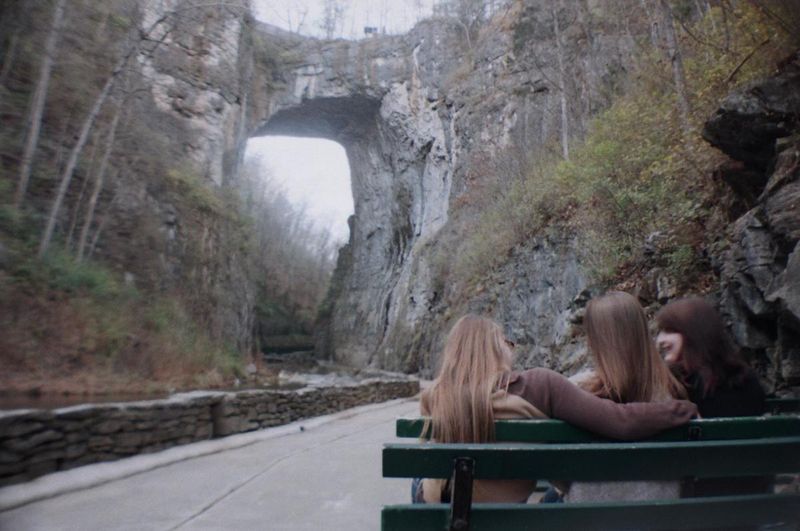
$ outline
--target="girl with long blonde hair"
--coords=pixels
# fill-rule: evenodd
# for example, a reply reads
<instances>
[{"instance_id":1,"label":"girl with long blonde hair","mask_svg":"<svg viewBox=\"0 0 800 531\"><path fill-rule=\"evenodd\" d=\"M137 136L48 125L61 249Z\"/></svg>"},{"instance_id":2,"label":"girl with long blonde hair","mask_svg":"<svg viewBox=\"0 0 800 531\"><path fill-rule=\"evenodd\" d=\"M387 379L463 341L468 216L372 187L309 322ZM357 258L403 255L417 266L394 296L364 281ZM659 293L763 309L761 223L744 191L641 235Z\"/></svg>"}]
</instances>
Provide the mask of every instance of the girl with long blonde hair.
<instances>
[{"instance_id":1,"label":"girl with long blonde hair","mask_svg":"<svg viewBox=\"0 0 800 531\"><path fill-rule=\"evenodd\" d=\"M587 305L584 321L590 355L594 363L594 374L579 382L579 386L598 397L606 398L618 403L645 402L663 402L675 398L687 398L687 393L660 356L649 331L647 319L643 309L635 297L625 292L615 291L591 300ZM569 501L641 500L678 498L680 494L680 483L673 481L633 481L629 482L581 482L572 484L565 499Z\"/></svg>"},{"instance_id":2,"label":"girl with long blonde hair","mask_svg":"<svg viewBox=\"0 0 800 531\"><path fill-rule=\"evenodd\" d=\"M447 338L438 375L432 386L423 392L421 399L421 413L429 417L422 437L445 443L479 443L495 441L494 420L504 418L558 418L607 437L618 439L637 439L686 422L696 414L695 406L687 401L617 404L609 400L598 398L578 388L561 375L542 367L518 372L512 369L513 353L499 325L490 319L474 315L466 315L457 321ZM525 502L536 486L533 480L482 480L474 482L473 502ZM413 492L414 501L439 502L450 497L446 481L426 479Z\"/></svg>"},{"instance_id":3,"label":"girl with long blonde hair","mask_svg":"<svg viewBox=\"0 0 800 531\"><path fill-rule=\"evenodd\" d=\"M649 331L647 319L643 309L635 297L625 292L615 291L591 300L588 304L584 320L589 350L595 366L595 375L581 386L593 394L619 403L636 402L648 402L670 398L686 398L687 394L684 388L674 376L659 354Z\"/></svg>"}]
</instances>

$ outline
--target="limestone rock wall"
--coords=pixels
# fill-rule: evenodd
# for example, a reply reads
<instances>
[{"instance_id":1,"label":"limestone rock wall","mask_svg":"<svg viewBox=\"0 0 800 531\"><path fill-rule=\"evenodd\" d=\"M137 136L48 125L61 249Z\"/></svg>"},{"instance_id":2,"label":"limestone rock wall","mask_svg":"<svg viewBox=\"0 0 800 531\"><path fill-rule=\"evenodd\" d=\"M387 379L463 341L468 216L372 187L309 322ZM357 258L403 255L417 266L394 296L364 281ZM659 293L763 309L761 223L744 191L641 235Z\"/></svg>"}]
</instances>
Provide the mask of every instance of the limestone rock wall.
<instances>
[{"instance_id":1,"label":"limestone rock wall","mask_svg":"<svg viewBox=\"0 0 800 531\"><path fill-rule=\"evenodd\" d=\"M413 379L401 380L368 380L352 386L311 388L293 391L192 392L175 395L167 399L126 403L77 406L50 411L38 410L20 410L0 413L0 486L29 480L44 474L97 462L111 461L138 454L155 452L175 446L288 423L301 419L328 414L365 404L412 396L419 392L419 382Z\"/></svg>"},{"instance_id":2,"label":"limestone rock wall","mask_svg":"<svg viewBox=\"0 0 800 531\"><path fill-rule=\"evenodd\" d=\"M750 209L735 222L730 239L730 246L718 259L721 265L721 309L728 319L736 340L761 366L762 373L773 387L800 386L800 55L794 55L777 75L752 83L733 92L724 100L715 115L705 125L704 136L739 163L726 165L723 176Z\"/></svg>"}]
</instances>

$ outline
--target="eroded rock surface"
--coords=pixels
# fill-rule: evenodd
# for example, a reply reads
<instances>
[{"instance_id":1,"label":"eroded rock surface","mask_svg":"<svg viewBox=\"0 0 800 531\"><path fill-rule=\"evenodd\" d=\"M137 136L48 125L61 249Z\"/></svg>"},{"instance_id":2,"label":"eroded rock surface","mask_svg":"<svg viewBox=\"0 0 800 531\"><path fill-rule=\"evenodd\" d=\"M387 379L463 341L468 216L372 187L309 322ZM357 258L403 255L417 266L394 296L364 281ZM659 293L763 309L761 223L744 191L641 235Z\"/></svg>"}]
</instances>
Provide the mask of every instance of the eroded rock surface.
<instances>
[{"instance_id":1,"label":"eroded rock surface","mask_svg":"<svg viewBox=\"0 0 800 531\"><path fill-rule=\"evenodd\" d=\"M762 188L754 188L760 194L754 207L737 220L733 228L730 249L724 254L721 281L721 307L730 322L736 341L759 361L770 383L776 387L800 385L800 68L800 55L796 55L777 75L751 84L734 92L725 100L716 114L706 125L704 135L729 155L756 170L753 182L763 182Z\"/></svg>"}]
</instances>

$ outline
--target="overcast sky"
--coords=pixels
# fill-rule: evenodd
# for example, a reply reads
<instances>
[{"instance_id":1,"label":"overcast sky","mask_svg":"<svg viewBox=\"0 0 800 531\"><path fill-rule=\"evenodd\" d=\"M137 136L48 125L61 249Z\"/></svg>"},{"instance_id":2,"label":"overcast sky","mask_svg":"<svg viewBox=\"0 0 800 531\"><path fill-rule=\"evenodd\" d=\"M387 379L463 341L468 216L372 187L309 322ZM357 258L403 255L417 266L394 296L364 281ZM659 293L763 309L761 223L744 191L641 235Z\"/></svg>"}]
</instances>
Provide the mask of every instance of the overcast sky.
<instances>
[{"instance_id":1,"label":"overcast sky","mask_svg":"<svg viewBox=\"0 0 800 531\"><path fill-rule=\"evenodd\" d=\"M382 28L387 33L402 33L407 31L419 20L430 15L434 0L340 0L340 4L345 7L341 22L335 36L352 39L364 37L364 26ZM321 22L323 13L323 0L252 0L255 18L291 31L297 31L305 35L322 36Z\"/></svg>"},{"instance_id":2,"label":"overcast sky","mask_svg":"<svg viewBox=\"0 0 800 531\"><path fill-rule=\"evenodd\" d=\"M283 136L268 136L250 139L247 146L247 154L258 155L274 176L286 188L290 201L297 205L305 204L308 215L319 227L330 229L333 236L343 244L348 240L349 234L347 219L354 211L351 187L349 166L343 146L331 140L287 137Z\"/></svg>"}]
</instances>

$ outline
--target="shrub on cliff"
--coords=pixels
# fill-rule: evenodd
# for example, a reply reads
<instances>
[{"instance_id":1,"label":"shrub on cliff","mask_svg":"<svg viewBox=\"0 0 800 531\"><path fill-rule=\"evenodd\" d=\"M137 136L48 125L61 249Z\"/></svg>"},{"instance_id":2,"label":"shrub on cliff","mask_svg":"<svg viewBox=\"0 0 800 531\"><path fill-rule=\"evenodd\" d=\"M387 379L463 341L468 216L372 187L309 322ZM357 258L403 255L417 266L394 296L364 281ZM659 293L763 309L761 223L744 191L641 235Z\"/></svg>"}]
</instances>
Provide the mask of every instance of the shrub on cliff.
<instances>
[{"instance_id":1,"label":"shrub on cliff","mask_svg":"<svg viewBox=\"0 0 800 531\"><path fill-rule=\"evenodd\" d=\"M656 230L666 235L658 241L657 258L675 278L688 283L709 266L701 260L701 250L727 221L718 199L726 193L709 175L723 157L700 137L699 127L733 86L768 73L777 62L799 46L798 17L777 3L741 3L714 7L700 13L675 5L689 98L691 103L690 132L683 129L678 111L670 63L662 50L654 47L645 36L640 37L632 71L624 93L590 122L585 139L572 141L569 161L553 155L558 151L557 141L535 153L524 153L524 147L511 148L486 161L474 154L476 166L489 175L482 202L466 192L456 202L457 209L472 212L479 220L441 249L444 255L458 254L458 265L439 274L453 275L449 282L455 286L476 285L493 268L507 259L510 249L553 227L560 227L559 232L574 234L583 243L584 259L599 281L616 281L628 265L641 261L645 238ZM508 158L513 158L524 172L507 172ZM455 212L454 220L470 218Z\"/></svg>"}]
</instances>

